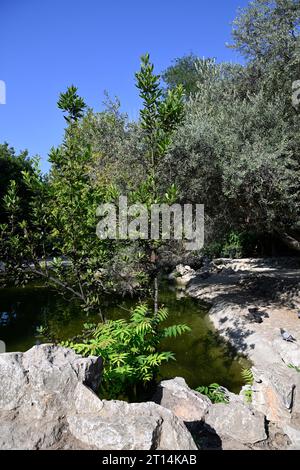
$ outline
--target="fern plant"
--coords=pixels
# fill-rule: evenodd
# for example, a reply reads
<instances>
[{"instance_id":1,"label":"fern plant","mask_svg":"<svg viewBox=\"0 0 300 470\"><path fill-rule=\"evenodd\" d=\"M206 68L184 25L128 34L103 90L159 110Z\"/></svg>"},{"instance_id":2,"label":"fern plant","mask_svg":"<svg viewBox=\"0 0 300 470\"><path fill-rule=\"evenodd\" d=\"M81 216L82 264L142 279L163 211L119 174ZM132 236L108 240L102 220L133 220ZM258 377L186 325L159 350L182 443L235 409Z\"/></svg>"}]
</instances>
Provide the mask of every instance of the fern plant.
<instances>
[{"instance_id":1,"label":"fern plant","mask_svg":"<svg viewBox=\"0 0 300 470\"><path fill-rule=\"evenodd\" d=\"M217 383L214 383L207 386L200 386L196 388L196 391L208 397L212 402L213 403L227 403L229 402L229 398L226 393L225 389Z\"/></svg>"},{"instance_id":2,"label":"fern plant","mask_svg":"<svg viewBox=\"0 0 300 470\"><path fill-rule=\"evenodd\" d=\"M116 398L127 393L129 389L134 390L138 384L146 384L154 380L162 363L176 359L171 351L160 351L160 343L165 338L178 336L191 330L186 324L178 324L162 328L161 324L168 318L168 312L166 308L160 308L157 313L152 314L146 304L140 304L133 309L129 321L123 319L106 321L105 323L84 325L83 339L79 342L68 341L61 344L71 348L76 352L86 356L92 355L101 356L104 364L104 368L101 389L101 393L110 398Z\"/></svg>"},{"instance_id":3,"label":"fern plant","mask_svg":"<svg viewBox=\"0 0 300 470\"><path fill-rule=\"evenodd\" d=\"M253 373L251 369L243 368L241 374L242 376L246 385L250 385L252 386L254 382L254 377Z\"/></svg>"},{"instance_id":4,"label":"fern plant","mask_svg":"<svg viewBox=\"0 0 300 470\"><path fill-rule=\"evenodd\" d=\"M253 373L251 369L244 368L241 373L242 376L247 387L243 391L245 402L249 404L252 403L253 396L253 392L252 388L254 381L254 377Z\"/></svg>"}]
</instances>

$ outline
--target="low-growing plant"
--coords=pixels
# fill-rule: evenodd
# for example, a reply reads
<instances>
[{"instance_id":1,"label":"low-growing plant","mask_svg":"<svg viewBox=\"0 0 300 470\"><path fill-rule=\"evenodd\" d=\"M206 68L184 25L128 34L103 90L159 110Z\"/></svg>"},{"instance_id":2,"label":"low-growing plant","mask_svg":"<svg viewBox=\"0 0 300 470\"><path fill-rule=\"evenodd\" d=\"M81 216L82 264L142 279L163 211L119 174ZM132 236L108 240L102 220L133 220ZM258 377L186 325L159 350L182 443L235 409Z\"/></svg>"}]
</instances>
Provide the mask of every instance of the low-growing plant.
<instances>
[{"instance_id":1,"label":"low-growing plant","mask_svg":"<svg viewBox=\"0 0 300 470\"><path fill-rule=\"evenodd\" d=\"M244 398L246 403L248 404L252 403L253 397L253 390L251 388L247 388L243 390L243 392Z\"/></svg>"},{"instance_id":2,"label":"low-growing plant","mask_svg":"<svg viewBox=\"0 0 300 470\"><path fill-rule=\"evenodd\" d=\"M245 382L245 385L248 387L243 390L243 392L244 398L246 403L252 403L253 396L253 392L252 388L254 381L254 377L253 373L251 369L244 368L241 373L242 376Z\"/></svg>"},{"instance_id":3,"label":"low-growing plant","mask_svg":"<svg viewBox=\"0 0 300 470\"><path fill-rule=\"evenodd\" d=\"M196 388L196 391L208 397L212 402L213 403L229 403L229 398L224 387L223 387L216 383L213 383L207 386L200 386Z\"/></svg>"},{"instance_id":4,"label":"low-growing plant","mask_svg":"<svg viewBox=\"0 0 300 470\"><path fill-rule=\"evenodd\" d=\"M62 343L65 347L70 347L76 352L85 356L94 355L102 357L104 368L100 393L110 398L115 398L133 391L140 384L145 385L154 380L162 363L176 359L171 351L161 351L160 346L162 339L170 337L176 337L191 330L186 324L178 324L162 328L161 324L168 318L168 312L166 308L160 308L157 313L152 314L147 304L141 304L133 309L129 321L124 319L112 320L97 324L85 324L82 341L69 341Z\"/></svg>"}]
</instances>

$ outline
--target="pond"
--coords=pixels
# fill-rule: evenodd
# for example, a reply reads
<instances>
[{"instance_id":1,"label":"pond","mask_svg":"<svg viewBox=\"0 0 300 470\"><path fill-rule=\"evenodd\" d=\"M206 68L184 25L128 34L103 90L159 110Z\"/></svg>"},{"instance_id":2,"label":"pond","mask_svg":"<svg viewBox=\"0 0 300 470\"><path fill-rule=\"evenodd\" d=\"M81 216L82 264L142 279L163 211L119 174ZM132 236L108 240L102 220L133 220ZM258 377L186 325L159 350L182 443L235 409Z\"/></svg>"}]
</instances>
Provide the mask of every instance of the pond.
<instances>
[{"instance_id":1,"label":"pond","mask_svg":"<svg viewBox=\"0 0 300 470\"><path fill-rule=\"evenodd\" d=\"M176 339L166 340L163 345L165 350L173 351L176 356L176 361L172 361L162 367L160 372L161 378L184 377L190 387L194 388L200 385L206 385L216 382L226 387L233 392L238 392L243 384L241 373L242 368L249 365L245 358L239 356L224 342L213 328L207 314L207 308L193 299L184 295L173 286L163 284L160 288L160 304L164 304L169 309L169 317L166 324L185 323L190 326L191 331ZM42 325L47 325L54 336L60 340L68 339L80 333L85 322L101 322L100 316L94 315L87 316L80 308L76 302L68 302L57 294L42 286L28 286L23 288L0 289L0 340L6 342L6 351L25 351L34 345L42 342L42 338L38 335L37 328ZM128 317L128 310L138 301L132 299L108 298L103 305L103 312L106 318L114 319Z\"/></svg>"}]
</instances>

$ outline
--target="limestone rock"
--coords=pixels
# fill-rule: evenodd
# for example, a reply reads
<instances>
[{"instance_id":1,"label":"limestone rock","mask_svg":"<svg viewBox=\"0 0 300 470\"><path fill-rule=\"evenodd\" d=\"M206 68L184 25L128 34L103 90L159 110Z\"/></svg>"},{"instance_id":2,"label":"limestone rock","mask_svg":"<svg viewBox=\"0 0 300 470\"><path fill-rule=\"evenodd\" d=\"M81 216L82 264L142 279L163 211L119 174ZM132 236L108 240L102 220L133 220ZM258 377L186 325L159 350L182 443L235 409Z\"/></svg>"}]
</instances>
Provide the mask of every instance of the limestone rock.
<instances>
[{"instance_id":1,"label":"limestone rock","mask_svg":"<svg viewBox=\"0 0 300 470\"><path fill-rule=\"evenodd\" d=\"M253 444L268 439L265 430L265 419L263 414L253 411L250 407L238 402L234 402L227 404L215 404L210 407L205 418L205 423L211 432L215 432L220 438L229 438L244 444Z\"/></svg>"},{"instance_id":2,"label":"limestone rock","mask_svg":"<svg viewBox=\"0 0 300 470\"><path fill-rule=\"evenodd\" d=\"M98 414L77 414L68 416L68 421L70 432L79 440L89 446L103 450L148 450L152 449L165 450L196 450L196 446L190 434L182 422L171 412L151 402L145 403L136 403L130 404L120 401L102 401L103 406L101 410Z\"/></svg>"},{"instance_id":3,"label":"limestone rock","mask_svg":"<svg viewBox=\"0 0 300 470\"><path fill-rule=\"evenodd\" d=\"M298 378L295 372L288 368L286 364L276 363L274 364L270 364L268 368L262 369L253 368L253 371L256 382L253 388L253 407L258 410L264 413L269 421L281 424L285 422L289 422L291 418L291 413L294 400L294 394L296 385Z\"/></svg>"},{"instance_id":4,"label":"limestone rock","mask_svg":"<svg viewBox=\"0 0 300 470\"><path fill-rule=\"evenodd\" d=\"M22 353L2 353L0 356L0 409L4 411L8 411L17 407L21 399L24 388L28 382L26 374L21 362L22 358Z\"/></svg>"},{"instance_id":5,"label":"limestone rock","mask_svg":"<svg viewBox=\"0 0 300 470\"><path fill-rule=\"evenodd\" d=\"M273 344L274 348L279 354L282 360L287 364L292 364L298 367L300 367L300 347L298 343L294 343L281 340L283 339L281 338L277 338L273 340Z\"/></svg>"},{"instance_id":6,"label":"limestone rock","mask_svg":"<svg viewBox=\"0 0 300 470\"><path fill-rule=\"evenodd\" d=\"M98 390L101 378L102 360L96 357L83 358L77 355L71 350L48 344L34 347L25 353L8 353L0 354L0 449L22 449L26 450L43 449L138 449L196 450L196 446L190 434L181 420L170 411L154 403L130 404L120 401L101 401L94 392Z\"/></svg>"},{"instance_id":7,"label":"limestone rock","mask_svg":"<svg viewBox=\"0 0 300 470\"><path fill-rule=\"evenodd\" d=\"M194 422L201 421L208 409L211 405L211 401L205 396L189 388L184 379L180 377L177 377L171 380L166 380L161 382L153 398L155 402L172 411L179 418L186 422Z\"/></svg>"},{"instance_id":8,"label":"limestone rock","mask_svg":"<svg viewBox=\"0 0 300 470\"><path fill-rule=\"evenodd\" d=\"M23 367L28 371L27 374L32 385L45 387L50 390L58 389L61 393L63 384L63 376L68 375L70 381L76 385L78 381L83 383L95 391L99 389L101 378L102 366L102 362L101 358L92 356L84 358L76 354L73 350L49 344L43 344L32 348L23 354Z\"/></svg>"},{"instance_id":9,"label":"limestone rock","mask_svg":"<svg viewBox=\"0 0 300 470\"><path fill-rule=\"evenodd\" d=\"M289 438L292 443L294 451L295 450L300 450L300 429L298 426L297 428L291 425L285 425L284 428L284 430L286 434Z\"/></svg>"}]
</instances>

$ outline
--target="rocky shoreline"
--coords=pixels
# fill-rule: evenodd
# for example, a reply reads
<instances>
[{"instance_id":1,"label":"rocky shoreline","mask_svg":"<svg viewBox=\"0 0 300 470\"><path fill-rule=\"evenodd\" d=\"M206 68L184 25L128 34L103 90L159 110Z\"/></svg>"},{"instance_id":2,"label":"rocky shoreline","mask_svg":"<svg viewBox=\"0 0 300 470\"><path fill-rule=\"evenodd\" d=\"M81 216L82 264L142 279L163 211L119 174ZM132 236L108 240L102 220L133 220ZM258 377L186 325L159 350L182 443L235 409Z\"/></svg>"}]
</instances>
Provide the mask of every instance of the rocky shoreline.
<instances>
[{"instance_id":1,"label":"rocky shoreline","mask_svg":"<svg viewBox=\"0 0 300 470\"><path fill-rule=\"evenodd\" d=\"M31 347L26 353L0 353L0 450L20 449L31 450L47 449L54 450L84 449L99 450L179 450L276 448L276 441L274 433L268 436L264 414L244 404L241 396L230 394L230 402L226 404L214 404L205 396L189 388L182 377L160 382L152 401L141 403L128 403L116 400L101 400L96 394L101 380L102 366L101 358L95 357L83 358L77 355L71 350L49 344Z\"/></svg>"},{"instance_id":2,"label":"rocky shoreline","mask_svg":"<svg viewBox=\"0 0 300 470\"><path fill-rule=\"evenodd\" d=\"M288 366L292 365L300 368L300 321L298 314L300 307L300 278L299 259L258 259L233 260L221 259L212 261L196 272L187 266L178 266L175 277L181 286L185 286L187 293L192 297L210 304L209 318L220 335L234 347L236 351L248 357L253 365L252 370L254 377L251 408L263 413L270 429L276 427L281 436L287 436L282 448L300 449L300 373ZM280 333L280 327L292 333L295 342L284 341ZM249 309L256 312L256 316L249 314Z\"/></svg>"}]
</instances>

